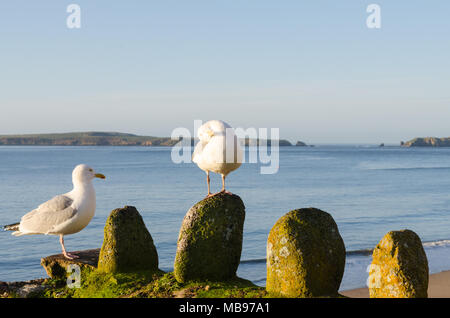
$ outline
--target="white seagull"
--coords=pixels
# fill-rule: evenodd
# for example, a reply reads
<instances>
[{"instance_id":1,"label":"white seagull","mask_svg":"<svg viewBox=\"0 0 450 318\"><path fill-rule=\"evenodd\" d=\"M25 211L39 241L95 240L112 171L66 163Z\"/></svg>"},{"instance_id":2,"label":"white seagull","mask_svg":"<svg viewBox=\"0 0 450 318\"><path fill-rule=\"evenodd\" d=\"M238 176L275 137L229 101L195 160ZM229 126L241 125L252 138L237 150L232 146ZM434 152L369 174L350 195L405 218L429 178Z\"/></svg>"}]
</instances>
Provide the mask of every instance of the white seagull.
<instances>
[{"instance_id":1,"label":"white seagull","mask_svg":"<svg viewBox=\"0 0 450 318\"><path fill-rule=\"evenodd\" d=\"M242 148L232 127L223 121L217 120L211 120L202 125L198 131L198 135L199 141L196 146L192 157L193 162L197 164L199 168L205 171L207 175L208 197L212 195L210 191L210 180L209 171L222 175L222 189L219 193L223 193L232 194L225 190L225 177L231 172L239 168L242 164L243 152Z\"/></svg>"},{"instance_id":2,"label":"white seagull","mask_svg":"<svg viewBox=\"0 0 450 318\"><path fill-rule=\"evenodd\" d=\"M42 204L36 209L24 215L19 223L9 225L4 227L5 230L16 231L11 234L16 236L42 234L49 235L59 235L63 254L68 259L78 258L78 256L67 253L64 244L64 235L74 234L82 230L88 225L95 213L96 205L96 196L92 181L95 178L105 179L104 174L95 173L93 169L85 164L82 164L75 167L72 174L73 190L65 194L59 195L48 201Z\"/></svg>"}]
</instances>

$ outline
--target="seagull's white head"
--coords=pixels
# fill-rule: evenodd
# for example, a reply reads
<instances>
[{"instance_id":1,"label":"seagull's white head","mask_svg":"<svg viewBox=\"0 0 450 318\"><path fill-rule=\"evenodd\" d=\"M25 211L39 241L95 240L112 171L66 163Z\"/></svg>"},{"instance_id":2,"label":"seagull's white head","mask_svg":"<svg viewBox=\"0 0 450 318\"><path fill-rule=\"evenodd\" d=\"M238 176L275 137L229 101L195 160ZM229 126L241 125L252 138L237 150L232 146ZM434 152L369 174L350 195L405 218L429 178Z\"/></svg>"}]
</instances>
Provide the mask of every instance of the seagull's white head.
<instances>
[{"instance_id":1,"label":"seagull's white head","mask_svg":"<svg viewBox=\"0 0 450 318\"><path fill-rule=\"evenodd\" d=\"M103 174L97 173L89 166L84 164L79 164L81 165L76 166L72 174L72 179L74 184L80 183L84 183L92 181L94 178L98 178L105 179L105 177Z\"/></svg>"},{"instance_id":2,"label":"seagull's white head","mask_svg":"<svg viewBox=\"0 0 450 318\"><path fill-rule=\"evenodd\" d=\"M219 120L211 120L202 125L198 130L198 137L201 141L206 143L210 141L213 136L225 136L227 128L231 128L231 126L224 122Z\"/></svg>"}]
</instances>

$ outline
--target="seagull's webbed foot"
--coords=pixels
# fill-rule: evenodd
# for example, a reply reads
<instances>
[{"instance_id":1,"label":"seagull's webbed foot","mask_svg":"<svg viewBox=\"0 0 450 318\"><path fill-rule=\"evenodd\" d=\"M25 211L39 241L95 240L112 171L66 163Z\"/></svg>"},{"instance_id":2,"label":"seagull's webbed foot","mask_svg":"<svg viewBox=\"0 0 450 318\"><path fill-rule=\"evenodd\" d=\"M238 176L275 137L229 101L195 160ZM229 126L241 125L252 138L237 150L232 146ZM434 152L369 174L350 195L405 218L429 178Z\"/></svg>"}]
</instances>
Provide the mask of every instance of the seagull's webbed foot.
<instances>
[{"instance_id":1,"label":"seagull's webbed foot","mask_svg":"<svg viewBox=\"0 0 450 318\"><path fill-rule=\"evenodd\" d=\"M222 190L216 193L212 194L211 193L206 196L206 198L214 197L214 196L222 194L233 195L232 193L226 190Z\"/></svg>"},{"instance_id":2,"label":"seagull's webbed foot","mask_svg":"<svg viewBox=\"0 0 450 318\"><path fill-rule=\"evenodd\" d=\"M70 260L77 259L80 257L77 255L65 252L63 254L65 257L66 258Z\"/></svg>"},{"instance_id":3,"label":"seagull's webbed foot","mask_svg":"<svg viewBox=\"0 0 450 318\"><path fill-rule=\"evenodd\" d=\"M222 174L222 190L219 192L217 193L224 194L232 195L232 193L226 190L225 187L225 180L226 176Z\"/></svg>"}]
</instances>

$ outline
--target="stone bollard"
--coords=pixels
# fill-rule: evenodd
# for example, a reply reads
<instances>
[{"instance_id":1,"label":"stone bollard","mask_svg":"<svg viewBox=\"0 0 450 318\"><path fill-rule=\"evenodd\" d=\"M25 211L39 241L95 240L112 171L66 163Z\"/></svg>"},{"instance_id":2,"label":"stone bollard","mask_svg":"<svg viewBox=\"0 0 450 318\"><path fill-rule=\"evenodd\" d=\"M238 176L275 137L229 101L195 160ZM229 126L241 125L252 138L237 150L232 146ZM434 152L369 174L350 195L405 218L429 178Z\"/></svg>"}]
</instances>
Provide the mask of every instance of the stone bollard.
<instances>
[{"instance_id":1,"label":"stone bollard","mask_svg":"<svg viewBox=\"0 0 450 318\"><path fill-rule=\"evenodd\" d=\"M369 274L368 285L371 298L426 298L427 296L429 273L427 257L424 251L422 243L418 235L410 230L403 230L401 231L391 231L385 235L373 251L372 263L369 269Z\"/></svg>"},{"instance_id":2,"label":"stone bollard","mask_svg":"<svg viewBox=\"0 0 450 318\"><path fill-rule=\"evenodd\" d=\"M101 271L113 273L120 272L129 272L145 270L146 271L158 270L158 258L157 251L152 238L144 223L142 217L134 206L126 206L123 208L113 210L107 220L104 230L104 241L99 255L98 268Z\"/></svg>"},{"instance_id":3,"label":"stone bollard","mask_svg":"<svg viewBox=\"0 0 450 318\"><path fill-rule=\"evenodd\" d=\"M266 290L273 295L284 297L305 297L337 296L344 271L346 252L345 247L337 226L330 214L315 208L308 208L291 211L278 220L269 233L267 248L267 277Z\"/></svg>"},{"instance_id":4,"label":"stone bollard","mask_svg":"<svg viewBox=\"0 0 450 318\"><path fill-rule=\"evenodd\" d=\"M235 278L240 261L243 237L243 228L245 216L245 207L240 197L236 195L218 194L201 201L194 205L187 213L184 219L180 230L174 267L175 278L180 282L185 282L191 280L202 280L221 281Z\"/></svg>"}]
</instances>

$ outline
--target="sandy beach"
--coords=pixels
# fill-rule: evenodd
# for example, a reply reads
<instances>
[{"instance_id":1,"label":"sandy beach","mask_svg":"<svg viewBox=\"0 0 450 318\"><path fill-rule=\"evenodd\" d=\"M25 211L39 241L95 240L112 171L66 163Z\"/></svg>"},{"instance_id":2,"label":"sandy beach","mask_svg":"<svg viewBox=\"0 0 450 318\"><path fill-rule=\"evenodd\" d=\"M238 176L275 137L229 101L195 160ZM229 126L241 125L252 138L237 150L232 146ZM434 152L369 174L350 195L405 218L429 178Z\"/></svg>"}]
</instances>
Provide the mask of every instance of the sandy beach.
<instances>
[{"instance_id":1,"label":"sandy beach","mask_svg":"<svg viewBox=\"0 0 450 318\"><path fill-rule=\"evenodd\" d=\"M428 296L430 298L450 298L450 271L445 271L435 274L431 274L429 279ZM369 292L368 288L361 288L357 289L339 292L343 295L354 298L369 298Z\"/></svg>"}]
</instances>

